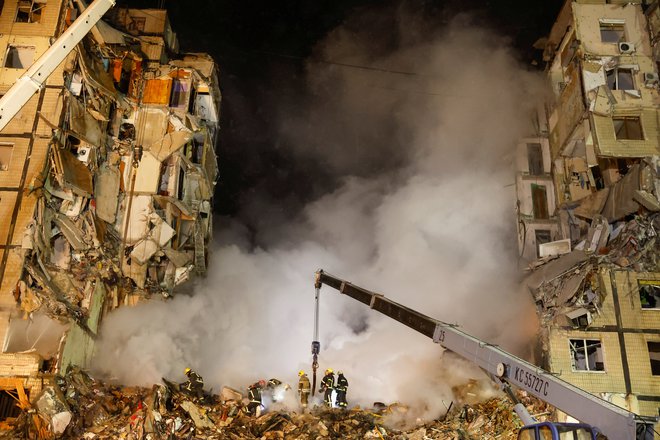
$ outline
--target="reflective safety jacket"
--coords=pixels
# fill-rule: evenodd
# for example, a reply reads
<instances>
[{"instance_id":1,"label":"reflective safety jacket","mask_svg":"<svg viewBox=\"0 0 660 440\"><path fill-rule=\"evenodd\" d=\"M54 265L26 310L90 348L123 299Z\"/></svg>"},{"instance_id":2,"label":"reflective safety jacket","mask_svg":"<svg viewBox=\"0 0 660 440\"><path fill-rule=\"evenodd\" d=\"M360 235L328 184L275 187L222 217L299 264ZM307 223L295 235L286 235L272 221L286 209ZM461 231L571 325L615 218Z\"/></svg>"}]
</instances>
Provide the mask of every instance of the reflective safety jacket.
<instances>
[{"instance_id":1,"label":"reflective safety jacket","mask_svg":"<svg viewBox=\"0 0 660 440\"><path fill-rule=\"evenodd\" d=\"M204 386L204 383L202 377L194 371L191 370L188 374L188 381L184 383L184 388L189 391L193 391L202 390Z\"/></svg>"},{"instance_id":2,"label":"reflective safety jacket","mask_svg":"<svg viewBox=\"0 0 660 440\"><path fill-rule=\"evenodd\" d=\"M311 385L309 379L306 374L305 374L300 377L298 387L298 392L300 393L304 393L309 394L311 391Z\"/></svg>"},{"instance_id":3,"label":"reflective safety jacket","mask_svg":"<svg viewBox=\"0 0 660 440\"><path fill-rule=\"evenodd\" d=\"M255 402L261 404L262 400L262 387L257 383L254 384L248 387L248 397L250 401L251 402Z\"/></svg>"},{"instance_id":4,"label":"reflective safety jacket","mask_svg":"<svg viewBox=\"0 0 660 440\"><path fill-rule=\"evenodd\" d=\"M333 389L334 387L334 374L332 373L327 373L323 378L321 382L321 390L329 389Z\"/></svg>"},{"instance_id":5,"label":"reflective safety jacket","mask_svg":"<svg viewBox=\"0 0 660 440\"><path fill-rule=\"evenodd\" d=\"M336 390L346 392L348 387L348 382L344 375L339 375L337 379L337 383L335 387Z\"/></svg>"}]
</instances>

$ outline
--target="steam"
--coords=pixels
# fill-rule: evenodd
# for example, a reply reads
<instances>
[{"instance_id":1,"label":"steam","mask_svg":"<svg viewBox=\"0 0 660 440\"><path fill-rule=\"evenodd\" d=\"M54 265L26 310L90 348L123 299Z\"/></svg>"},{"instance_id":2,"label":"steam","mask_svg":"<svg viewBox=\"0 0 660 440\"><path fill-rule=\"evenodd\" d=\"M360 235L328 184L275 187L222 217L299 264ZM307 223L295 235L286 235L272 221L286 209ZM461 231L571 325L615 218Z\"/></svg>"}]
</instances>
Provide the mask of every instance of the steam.
<instances>
[{"instance_id":1,"label":"steam","mask_svg":"<svg viewBox=\"0 0 660 440\"><path fill-rule=\"evenodd\" d=\"M168 302L156 301L113 312L103 324L95 370L126 384L150 385L164 377L183 381L183 367L196 369L217 393L224 384L241 390L258 379L275 377L296 386L298 369L310 370L313 321L313 274L319 267L438 319L459 324L469 332L511 350L519 350L528 340L519 318L530 311L530 300L517 290L512 155L517 139L531 131L530 115L541 87L537 77L521 69L504 41L485 29L475 29L464 16L456 19L439 34L405 29L425 29L415 17L403 17L397 27L387 29L389 39L377 37L363 16L328 35L308 65L309 98L302 103L284 102L279 110L282 144L294 150L300 160L317 162L336 186L299 212L288 212L287 222L266 225L257 235L268 240L249 248L240 223L218 226L208 278L194 284L194 295L178 295ZM321 371L328 367L344 372L349 381L348 403L370 406L374 401L410 404L409 416L429 419L440 416L454 398L451 387L473 378L489 382L471 363L442 354L441 346L325 286L321 295ZM378 68L371 70L334 65L318 60ZM257 199L249 208L256 213L261 205ZM417 73L413 75L389 73L382 70Z\"/></svg>"}]
</instances>

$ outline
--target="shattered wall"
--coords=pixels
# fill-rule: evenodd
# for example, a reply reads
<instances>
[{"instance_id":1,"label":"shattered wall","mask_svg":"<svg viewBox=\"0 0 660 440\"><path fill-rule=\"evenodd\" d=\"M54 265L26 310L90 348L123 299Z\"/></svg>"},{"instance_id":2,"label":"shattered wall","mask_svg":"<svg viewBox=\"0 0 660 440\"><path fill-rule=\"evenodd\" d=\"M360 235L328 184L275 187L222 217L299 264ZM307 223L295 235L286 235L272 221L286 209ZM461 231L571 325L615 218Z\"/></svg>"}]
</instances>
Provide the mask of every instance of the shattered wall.
<instances>
[{"instance_id":1,"label":"shattered wall","mask_svg":"<svg viewBox=\"0 0 660 440\"><path fill-rule=\"evenodd\" d=\"M39 378L75 365L86 367L93 353L96 332L104 314L117 307L134 304L153 295L172 296L177 285L206 270L212 222L211 203L218 170L215 153L221 99L216 63L206 54L188 54L171 64L178 46L164 10L130 11L138 17L165 17L156 28L126 29L124 21L118 20L120 31L101 21L48 79L46 87L28 102L0 134L0 214L5 219L0 226L1 259L0 266L0 336L5 341L0 361L23 369L0 369L0 376ZM51 1L28 10L29 16L16 11L19 1L7 1L0 16L0 52L6 53L0 72L0 91L5 92L48 47L51 38L63 31L80 12L72 2ZM38 327L34 318L46 315L64 325L49 350L35 350L35 340L11 338L12 321L30 318L26 333L51 332L55 327ZM8 349L29 351L30 360L25 366ZM158 57L151 50L154 45L162 48ZM163 78L166 87L152 87ZM145 44L138 45L146 32Z\"/></svg>"},{"instance_id":2,"label":"shattered wall","mask_svg":"<svg viewBox=\"0 0 660 440\"><path fill-rule=\"evenodd\" d=\"M545 52L548 76L554 95L549 118L552 174L556 196L560 238L571 244L566 253L534 259L527 267L530 273L524 283L536 301L541 323L539 339L544 366L564 379L603 398L643 415L657 416L660 408L660 367L656 346L660 341L660 306L655 303L659 290L660 254L657 237L660 230L660 135L658 131L659 104L657 62L652 45L657 46L657 30L649 29L641 4L607 4L600 2L568 0L552 30ZM652 26L658 22L653 4L647 11Z\"/></svg>"}]
</instances>

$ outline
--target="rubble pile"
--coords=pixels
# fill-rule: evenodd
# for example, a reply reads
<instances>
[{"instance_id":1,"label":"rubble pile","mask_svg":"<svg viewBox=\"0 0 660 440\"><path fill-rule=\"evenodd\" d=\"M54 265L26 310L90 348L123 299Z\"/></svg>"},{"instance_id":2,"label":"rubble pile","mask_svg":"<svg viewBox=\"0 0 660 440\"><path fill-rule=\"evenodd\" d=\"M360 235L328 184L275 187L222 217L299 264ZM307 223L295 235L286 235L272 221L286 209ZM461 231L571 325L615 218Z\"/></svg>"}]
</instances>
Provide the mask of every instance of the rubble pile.
<instances>
[{"instance_id":1,"label":"rubble pile","mask_svg":"<svg viewBox=\"0 0 660 440\"><path fill-rule=\"evenodd\" d=\"M405 428L407 407L398 404L382 405L370 410L357 407L348 410L317 408L307 412L268 412L258 417L248 416L242 394L226 387L221 394L200 399L193 398L178 390L176 386L157 384L150 388L113 386L95 379L79 368L72 367L65 376L57 376L54 386L45 388L34 405L39 418L48 427L37 432L32 411L23 412L11 431L0 432L0 439L32 438L36 439L57 438L94 440L127 439L133 440L152 439L305 439L408 439L412 440L435 439L451 440L466 439L514 439L521 424L516 417L511 403L503 397L468 405L452 404L443 419L423 423L418 420L413 428ZM542 416L550 414L552 409L545 404L523 393L519 397L531 413Z\"/></svg>"}]
</instances>

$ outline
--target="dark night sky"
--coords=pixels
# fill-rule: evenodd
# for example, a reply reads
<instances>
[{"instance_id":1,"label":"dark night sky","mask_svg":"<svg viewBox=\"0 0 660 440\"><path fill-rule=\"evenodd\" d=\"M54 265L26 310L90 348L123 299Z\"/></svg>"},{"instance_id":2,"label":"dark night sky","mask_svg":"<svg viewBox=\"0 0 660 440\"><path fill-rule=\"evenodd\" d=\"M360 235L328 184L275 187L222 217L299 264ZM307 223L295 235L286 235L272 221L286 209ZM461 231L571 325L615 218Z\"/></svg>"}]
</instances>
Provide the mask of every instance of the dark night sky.
<instances>
[{"instance_id":1,"label":"dark night sky","mask_svg":"<svg viewBox=\"0 0 660 440\"><path fill-rule=\"evenodd\" d=\"M352 14L364 8L393 9L402 3L422 14L437 26L443 26L458 12L468 11L476 17L476 22L510 38L522 61L529 63L533 55L531 46L538 38L547 34L562 4L563 0L547 0L536 2L525 0L308 0L163 0L119 0L118 4L133 7L157 7L162 4L170 11L170 18L184 51L208 52L219 62L223 97L220 144L218 151L221 175L216 194L216 213L240 219L250 227L250 219L242 213L247 200L258 193L276 201L286 199L288 206L299 207L333 187L333 180L319 164L295 160L287 150L280 148L276 123L272 115L277 102L299 94L304 95L304 59L312 55L315 45L333 29L345 22Z\"/></svg>"}]
</instances>

